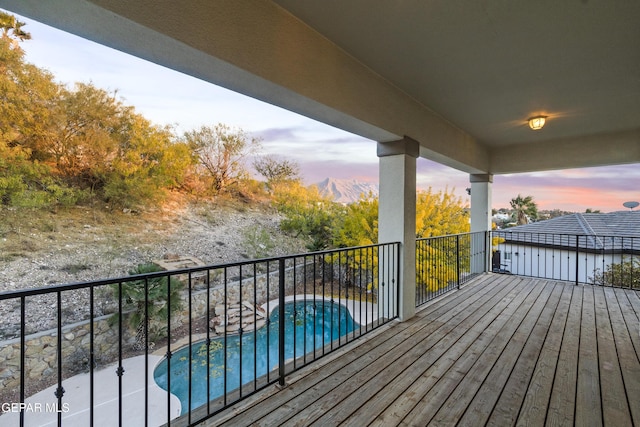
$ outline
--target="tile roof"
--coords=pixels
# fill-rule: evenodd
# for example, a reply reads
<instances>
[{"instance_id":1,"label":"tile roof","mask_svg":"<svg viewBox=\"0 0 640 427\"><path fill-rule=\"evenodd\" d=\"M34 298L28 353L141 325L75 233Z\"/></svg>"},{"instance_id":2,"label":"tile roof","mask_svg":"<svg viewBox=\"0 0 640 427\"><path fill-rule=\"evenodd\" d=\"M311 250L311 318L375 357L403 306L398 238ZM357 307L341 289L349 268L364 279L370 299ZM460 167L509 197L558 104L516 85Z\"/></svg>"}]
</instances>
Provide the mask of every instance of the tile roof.
<instances>
[{"instance_id":1,"label":"tile roof","mask_svg":"<svg viewBox=\"0 0 640 427\"><path fill-rule=\"evenodd\" d=\"M625 249L640 250L640 211L619 211L608 213L578 213L497 231L497 235L511 242L531 243L539 245L576 248L576 245L582 249L599 250L621 250Z\"/></svg>"}]
</instances>

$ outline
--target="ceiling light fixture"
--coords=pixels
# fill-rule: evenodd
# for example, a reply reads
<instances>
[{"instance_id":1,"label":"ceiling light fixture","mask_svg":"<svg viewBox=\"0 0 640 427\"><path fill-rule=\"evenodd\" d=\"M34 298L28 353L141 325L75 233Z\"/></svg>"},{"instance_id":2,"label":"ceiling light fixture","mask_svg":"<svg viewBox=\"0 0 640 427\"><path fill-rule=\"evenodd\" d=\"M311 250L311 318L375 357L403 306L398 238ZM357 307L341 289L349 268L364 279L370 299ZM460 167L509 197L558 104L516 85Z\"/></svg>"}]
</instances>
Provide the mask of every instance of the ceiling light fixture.
<instances>
[{"instance_id":1,"label":"ceiling light fixture","mask_svg":"<svg viewBox=\"0 0 640 427\"><path fill-rule=\"evenodd\" d=\"M545 124L547 116L544 116L540 115L542 116L537 116L529 118L528 121L529 127L533 130L539 130L543 128Z\"/></svg>"}]
</instances>

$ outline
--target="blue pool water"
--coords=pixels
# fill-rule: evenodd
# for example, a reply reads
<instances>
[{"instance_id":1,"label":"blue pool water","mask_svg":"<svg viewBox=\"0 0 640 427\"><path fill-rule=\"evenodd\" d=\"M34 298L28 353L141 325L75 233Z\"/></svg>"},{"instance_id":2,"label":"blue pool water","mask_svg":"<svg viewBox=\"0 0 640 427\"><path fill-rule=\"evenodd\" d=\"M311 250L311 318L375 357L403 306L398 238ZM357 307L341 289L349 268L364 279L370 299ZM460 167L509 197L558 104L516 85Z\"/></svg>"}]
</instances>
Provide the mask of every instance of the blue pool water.
<instances>
[{"instance_id":1,"label":"blue pool water","mask_svg":"<svg viewBox=\"0 0 640 427\"><path fill-rule=\"evenodd\" d=\"M241 345L239 335L226 336L226 375L225 377L225 363L224 338L217 338L211 341L209 363L207 363L207 349L206 342L202 341L192 345L191 363L189 363L189 348L185 347L173 353L170 364L171 374L171 392L181 400L183 414L187 412L189 405L189 366L192 373L191 400L191 408L195 409L207 402L207 370L209 371L210 399L216 399L224 394L225 378L228 392L237 389L241 384L246 384L266 374L278 365L278 336L279 318L278 309L271 312L269 324L253 332L244 332ZM345 307L328 301L309 300L285 304L285 360L302 356L315 348L319 348L359 327L352 318ZM161 388L167 391L167 361L165 358L154 370L154 379ZM242 354L242 364L240 364L240 354ZM254 362L254 352L257 356Z\"/></svg>"}]
</instances>

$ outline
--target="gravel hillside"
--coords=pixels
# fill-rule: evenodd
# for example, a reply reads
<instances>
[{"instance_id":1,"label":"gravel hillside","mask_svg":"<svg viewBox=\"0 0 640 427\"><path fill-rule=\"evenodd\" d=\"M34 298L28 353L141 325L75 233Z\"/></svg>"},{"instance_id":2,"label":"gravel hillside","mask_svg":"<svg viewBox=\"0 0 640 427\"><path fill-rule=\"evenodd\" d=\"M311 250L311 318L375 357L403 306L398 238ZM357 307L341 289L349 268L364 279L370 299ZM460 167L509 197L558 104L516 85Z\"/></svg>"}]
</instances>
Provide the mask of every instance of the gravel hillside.
<instances>
[{"instance_id":1,"label":"gravel hillside","mask_svg":"<svg viewBox=\"0 0 640 427\"><path fill-rule=\"evenodd\" d=\"M115 213L78 208L56 213L5 211L0 213L5 218L0 225L0 292L124 276L139 264L161 259L168 255L192 256L207 264L218 264L246 259L302 252L304 248L300 241L283 235L279 230L280 216L271 209L260 205L227 207L204 204L172 203L160 209L140 213L128 211ZM29 329L33 331L53 326L55 303L55 297L29 297L28 304ZM3 319L3 325L0 329L0 339L11 337L19 325L19 311L16 304L0 303L0 315ZM64 298L65 323L81 319L86 315L87 307L81 298Z\"/></svg>"}]
</instances>

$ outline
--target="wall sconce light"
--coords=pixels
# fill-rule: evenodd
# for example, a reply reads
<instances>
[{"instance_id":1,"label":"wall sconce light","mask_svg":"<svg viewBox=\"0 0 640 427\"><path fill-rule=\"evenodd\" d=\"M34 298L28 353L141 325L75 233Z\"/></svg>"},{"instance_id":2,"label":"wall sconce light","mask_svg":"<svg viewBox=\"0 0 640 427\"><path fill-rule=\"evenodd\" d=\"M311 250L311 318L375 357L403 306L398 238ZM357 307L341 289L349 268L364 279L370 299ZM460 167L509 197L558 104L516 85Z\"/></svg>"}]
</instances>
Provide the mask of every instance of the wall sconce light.
<instances>
[{"instance_id":1,"label":"wall sconce light","mask_svg":"<svg viewBox=\"0 0 640 427\"><path fill-rule=\"evenodd\" d=\"M533 130L539 130L543 128L545 124L547 116L537 116L535 117L529 118L528 121L529 127Z\"/></svg>"}]
</instances>

